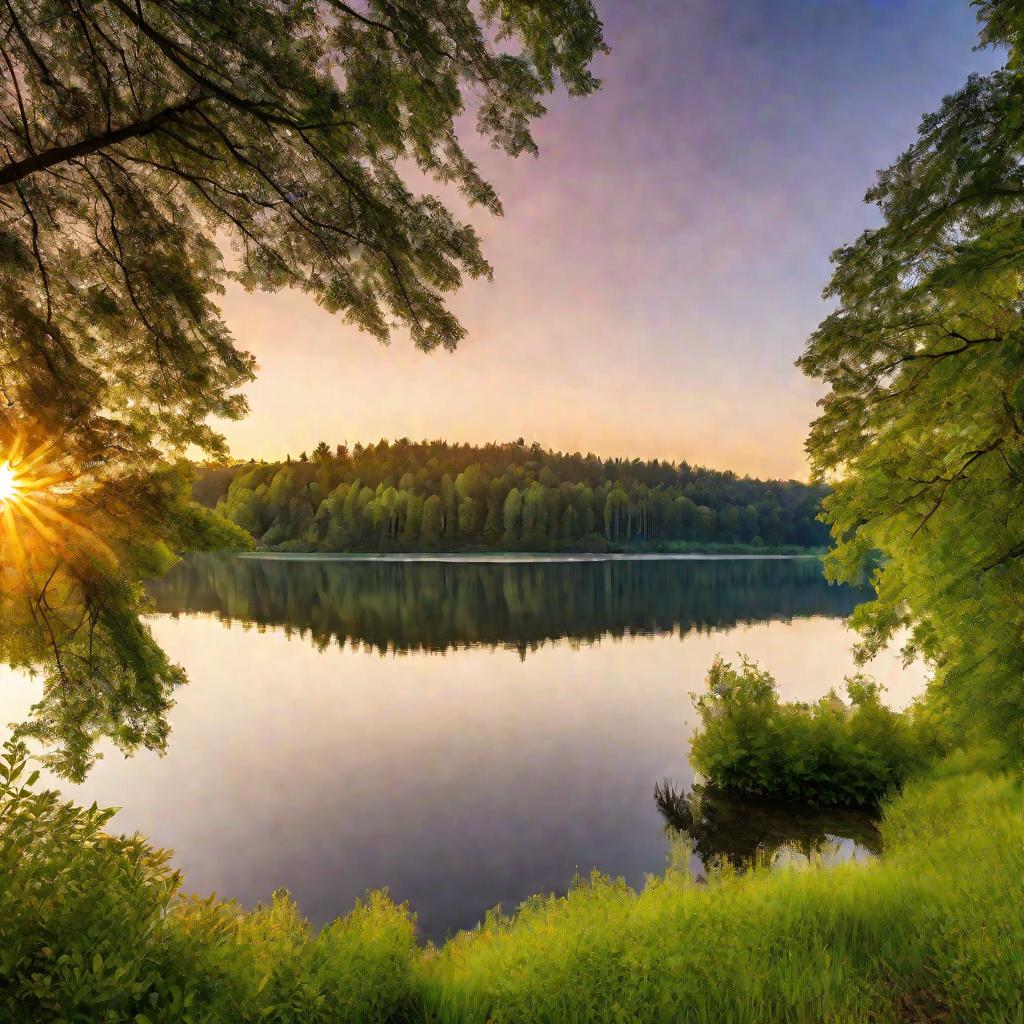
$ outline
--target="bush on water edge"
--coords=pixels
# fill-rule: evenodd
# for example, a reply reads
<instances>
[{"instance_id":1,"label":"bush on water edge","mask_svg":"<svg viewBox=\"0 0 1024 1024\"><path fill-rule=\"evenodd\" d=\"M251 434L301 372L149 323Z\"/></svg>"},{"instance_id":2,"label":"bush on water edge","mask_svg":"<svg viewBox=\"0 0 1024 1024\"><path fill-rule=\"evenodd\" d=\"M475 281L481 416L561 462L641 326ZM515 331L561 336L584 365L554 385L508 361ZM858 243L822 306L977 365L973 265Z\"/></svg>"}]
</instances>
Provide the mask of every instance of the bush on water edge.
<instances>
[{"instance_id":1,"label":"bush on water edge","mask_svg":"<svg viewBox=\"0 0 1024 1024\"><path fill-rule=\"evenodd\" d=\"M77 808L31 788L21 750L9 746L0 775L0 1019L206 1024L266 1021L317 1024L420 1021L434 1024L560 1022L908 1022L953 1021L1000 1024L1024 1021L1024 797L1019 782L976 755L955 754L886 804L882 825L885 857L868 865L716 875L709 886L694 885L685 871L670 869L639 892L597 876L562 897L536 897L511 918L493 916L478 930L451 938L441 949L418 947L409 911L377 893L316 935L284 894L276 894L271 906L246 913L231 904L184 898L165 855L138 838L113 838L102 833L111 812Z\"/></svg>"},{"instance_id":2,"label":"bush on water edge","mask_svg":"<svg viewBox=\"0 0 1024 1024\"><path fill-rule=\"evenodd\" d=\"M914 772L919 772L943 752L945 730L923 702L900 714L882 704L880 685L861 675L847 679L848 704L832 692L816 703L781 703L774 678L745 657L738 668L718 657L710 669L704 694L694 696L702 726L691 742L691 763L717 787L738 793L815 805L874 806Z\"/></svg>"}]
</instances>

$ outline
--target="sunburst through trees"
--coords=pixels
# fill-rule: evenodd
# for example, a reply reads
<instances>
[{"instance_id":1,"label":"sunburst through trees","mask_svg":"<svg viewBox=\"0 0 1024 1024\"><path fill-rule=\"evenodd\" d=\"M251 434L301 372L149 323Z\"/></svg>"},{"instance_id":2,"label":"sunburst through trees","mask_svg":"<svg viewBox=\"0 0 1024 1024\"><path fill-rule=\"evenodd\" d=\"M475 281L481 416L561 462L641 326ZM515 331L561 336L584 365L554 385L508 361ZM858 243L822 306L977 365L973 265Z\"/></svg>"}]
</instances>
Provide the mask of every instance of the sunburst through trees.
<instances>
[{"instance_id":1,"label":"sunburst through trees","mask_svg":"<svg viewBox=\"0 0 1024 1024\"><path fill-rule=\"evenodd\" d=\"M590 0L483 2L424 0L415 4L278 3L242 0L226 5L10 0L0 19L0 405L0 462L4 462L0 661L42 668L46 686L30 732L63 743L69 769L78 774L88 763L91 738L107 732L122 746L161 745L167 729L161 717L182 674L167 663L144 626L142 580L164 569L178 551L245 537L192 506L176 460L185 452L224 456L225 443L212 421L241 417L254 360L235 344L216 302L229 279L249 289L295 288L384 341L398 322L420 348L454 347L465 333L446 301L464 279L490 276L477 233L432 194L416 194L426 180L454 186L467 202L497 214L500 200L464 150L456 127L470 105L477 111L476 131L510 156L537 150L530 129L556 86L580 96L598 88L589 63L603 45L602 27ZM14 451L18 434L46 442L35 464L39 443ZM233 246L234 259L224 260L218 242Z\"/></svg>"},{"instance_id":2,"label":"sunburst through trees","mask_svg":"<svg viewBox=\"0 0 1024 1024\"><path fill-rule=\"evenodd\" d=\"M169 465L128 476L100 461L80 467L51 440L33 444L18 434L0 445L0 661L40 674L42 692L31 720L18 731L50 745L49 764L70 777L80 778L93 762L95 740L105 735L126 752L140 745L161 748L167 736L166 716L175 689L183 680L181 670L169 663L138 614L146 608L141 579L163 572L174 560L173 548L237 543L235 531L184 502L185 483L182 474Z\"/></svg>"}]
</instances>

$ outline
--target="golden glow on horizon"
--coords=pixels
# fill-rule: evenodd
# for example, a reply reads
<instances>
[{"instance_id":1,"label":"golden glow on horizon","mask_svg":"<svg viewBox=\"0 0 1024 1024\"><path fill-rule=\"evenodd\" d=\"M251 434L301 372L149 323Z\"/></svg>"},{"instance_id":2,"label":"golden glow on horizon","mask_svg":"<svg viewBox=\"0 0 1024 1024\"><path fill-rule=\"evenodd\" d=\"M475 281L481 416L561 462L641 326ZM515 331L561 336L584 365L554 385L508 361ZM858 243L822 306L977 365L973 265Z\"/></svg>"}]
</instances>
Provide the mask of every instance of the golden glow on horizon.
<instances>
[{"instance_id":1,"label":"golden glow on horizon","mask_svg":"<svg viewBox=\"0 0 1024 1024\"><path fill-rule=\"evenodd\" d=\"M450 442L507 442L520 436L555 450L593 452L604 458L660 458L758 476L805 479L809 471L802 447L822 388L793 369L782 393L778 380L757 387L752 381L767 379L749 357L741 357L749 373L736 374L731 353L695 357L683 372L678 352L654 375L655 355L620 362L621 351L588 360L577 334L598 338L594 325L566 325L557 313L547 318L544 332L523 319L531 304L519 292L482 310L486 298L474 286L460 300L471 335L457 353L421 353L400 337L386 349L333 318L302 295L252 295L230 286L224 304L232 330L261 366L258 380L244 388L251 412L242 421L220 423L235 458L275 459L310 451L320 441L352 445L407 436L415 440L443 437ZM514 308L508 319L495 318L494 309L508 300ZM797 350L782 360L788 367Z\"/></svg>"}]
</instances>

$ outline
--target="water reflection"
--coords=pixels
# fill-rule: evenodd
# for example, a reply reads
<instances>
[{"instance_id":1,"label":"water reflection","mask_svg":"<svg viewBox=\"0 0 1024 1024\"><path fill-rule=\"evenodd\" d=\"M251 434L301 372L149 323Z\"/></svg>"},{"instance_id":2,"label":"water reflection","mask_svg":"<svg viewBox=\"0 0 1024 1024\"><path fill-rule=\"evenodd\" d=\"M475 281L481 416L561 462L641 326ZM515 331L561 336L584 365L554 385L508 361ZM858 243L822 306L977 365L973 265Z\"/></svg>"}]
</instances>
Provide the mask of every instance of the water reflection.
<instances>
[{"instance_id":1,"label":"water reflection","mask_svg":"<svg viewBox=\"0 0 1024 1024\"><path fill-rule=\"evenodd\" d=\"M815 863L866 858L880 853L880 837L874 817L864 811L842 808L812 809L764 801L752 801L696 782L688 792L666 780L655 785L654 796L655 804L669 829L686 835L691 841L693 851L705 868L725 865L741 871L756 865L770 867L792 862Z\"/></svg>"},{"instance_id":2,"label":"water reflection","mask_svg":"<svg viewBox=\"0 0 1024 1024\"><path fill-rule=\"evenodd\" d=\"M814 561L472 564L265 561L222 557L189 560L152 590L159 610L149 622L159 643L190 677L172 713L167 756L141 754L127 762L110 750L82 786L62 788L79 803L121 807L113 824L171 849L189 891L235 897L248 907L287 887L316 926L348 910L367 888L387 887L417 913L422 934L438 940L454 929L473 927L495 903L509 911L534 892L562 891L574 876L595 868L637 886L666 867L670 844L650 787L664 776L693 783L686 742L697 723L690 699L714 657L745 651L775 674L785 699L815 700L854 669L850 635L841 621L860 595L825 583ZM921 674L902 670L897 652L873 667L898 707L920 690ZM23 718L39 684L21 677L0 688L0 722ZM697 836L707 850L720 849L722 812L702 803ZM771 828L759 826L742 849L770 844ZM848 844L859 835L830 825Z\"/></svg>"},{"instance_id":3,"label":"water reflection","mask_svg":"<svg viewBox=\"0 0 1024 1024\"><path fill-rule=\"evenodd\" d=\"M334 642L397 652L436 652L473 646L512 647L524 653L547 641L568 638L587 643L599 638L704 631L748 623L820 615L835 618L847 616L866 594L854 588L829 586L816 559L683 560L471 562L297 560L215 555L192 556L150 588L158 610L172 614L206 612L223 619L259 625L284 625L323 648Z\"/></svg>"}]
</instances>

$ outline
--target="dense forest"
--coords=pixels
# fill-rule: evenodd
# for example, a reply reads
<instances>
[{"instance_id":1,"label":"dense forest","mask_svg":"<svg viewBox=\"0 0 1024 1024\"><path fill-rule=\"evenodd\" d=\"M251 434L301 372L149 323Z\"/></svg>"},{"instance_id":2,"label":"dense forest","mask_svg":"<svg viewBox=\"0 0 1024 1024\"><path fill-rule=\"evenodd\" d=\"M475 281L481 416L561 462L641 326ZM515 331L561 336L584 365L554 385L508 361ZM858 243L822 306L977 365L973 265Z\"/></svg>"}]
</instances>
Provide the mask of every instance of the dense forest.
<instances>
[{"instance_id":1,"label":"dense forest","mask_svg":"<svg viewBox=\"0 0 1024 1024\"><path fill-rule=\"evenodd\" d=\"M482 445L400 441L330 448L325 442L294 460L199 468L192 494L249 532L260 547L286 551L579 550L602 550L631 546L670 548L684 545L743 544L758 547L824 547L828 542L828 529L816 520L826 488L792 481L763 481L726 472L656 460L602 459L595 455L565 454L517 442Z\"/></svg>"}]
</instances>

